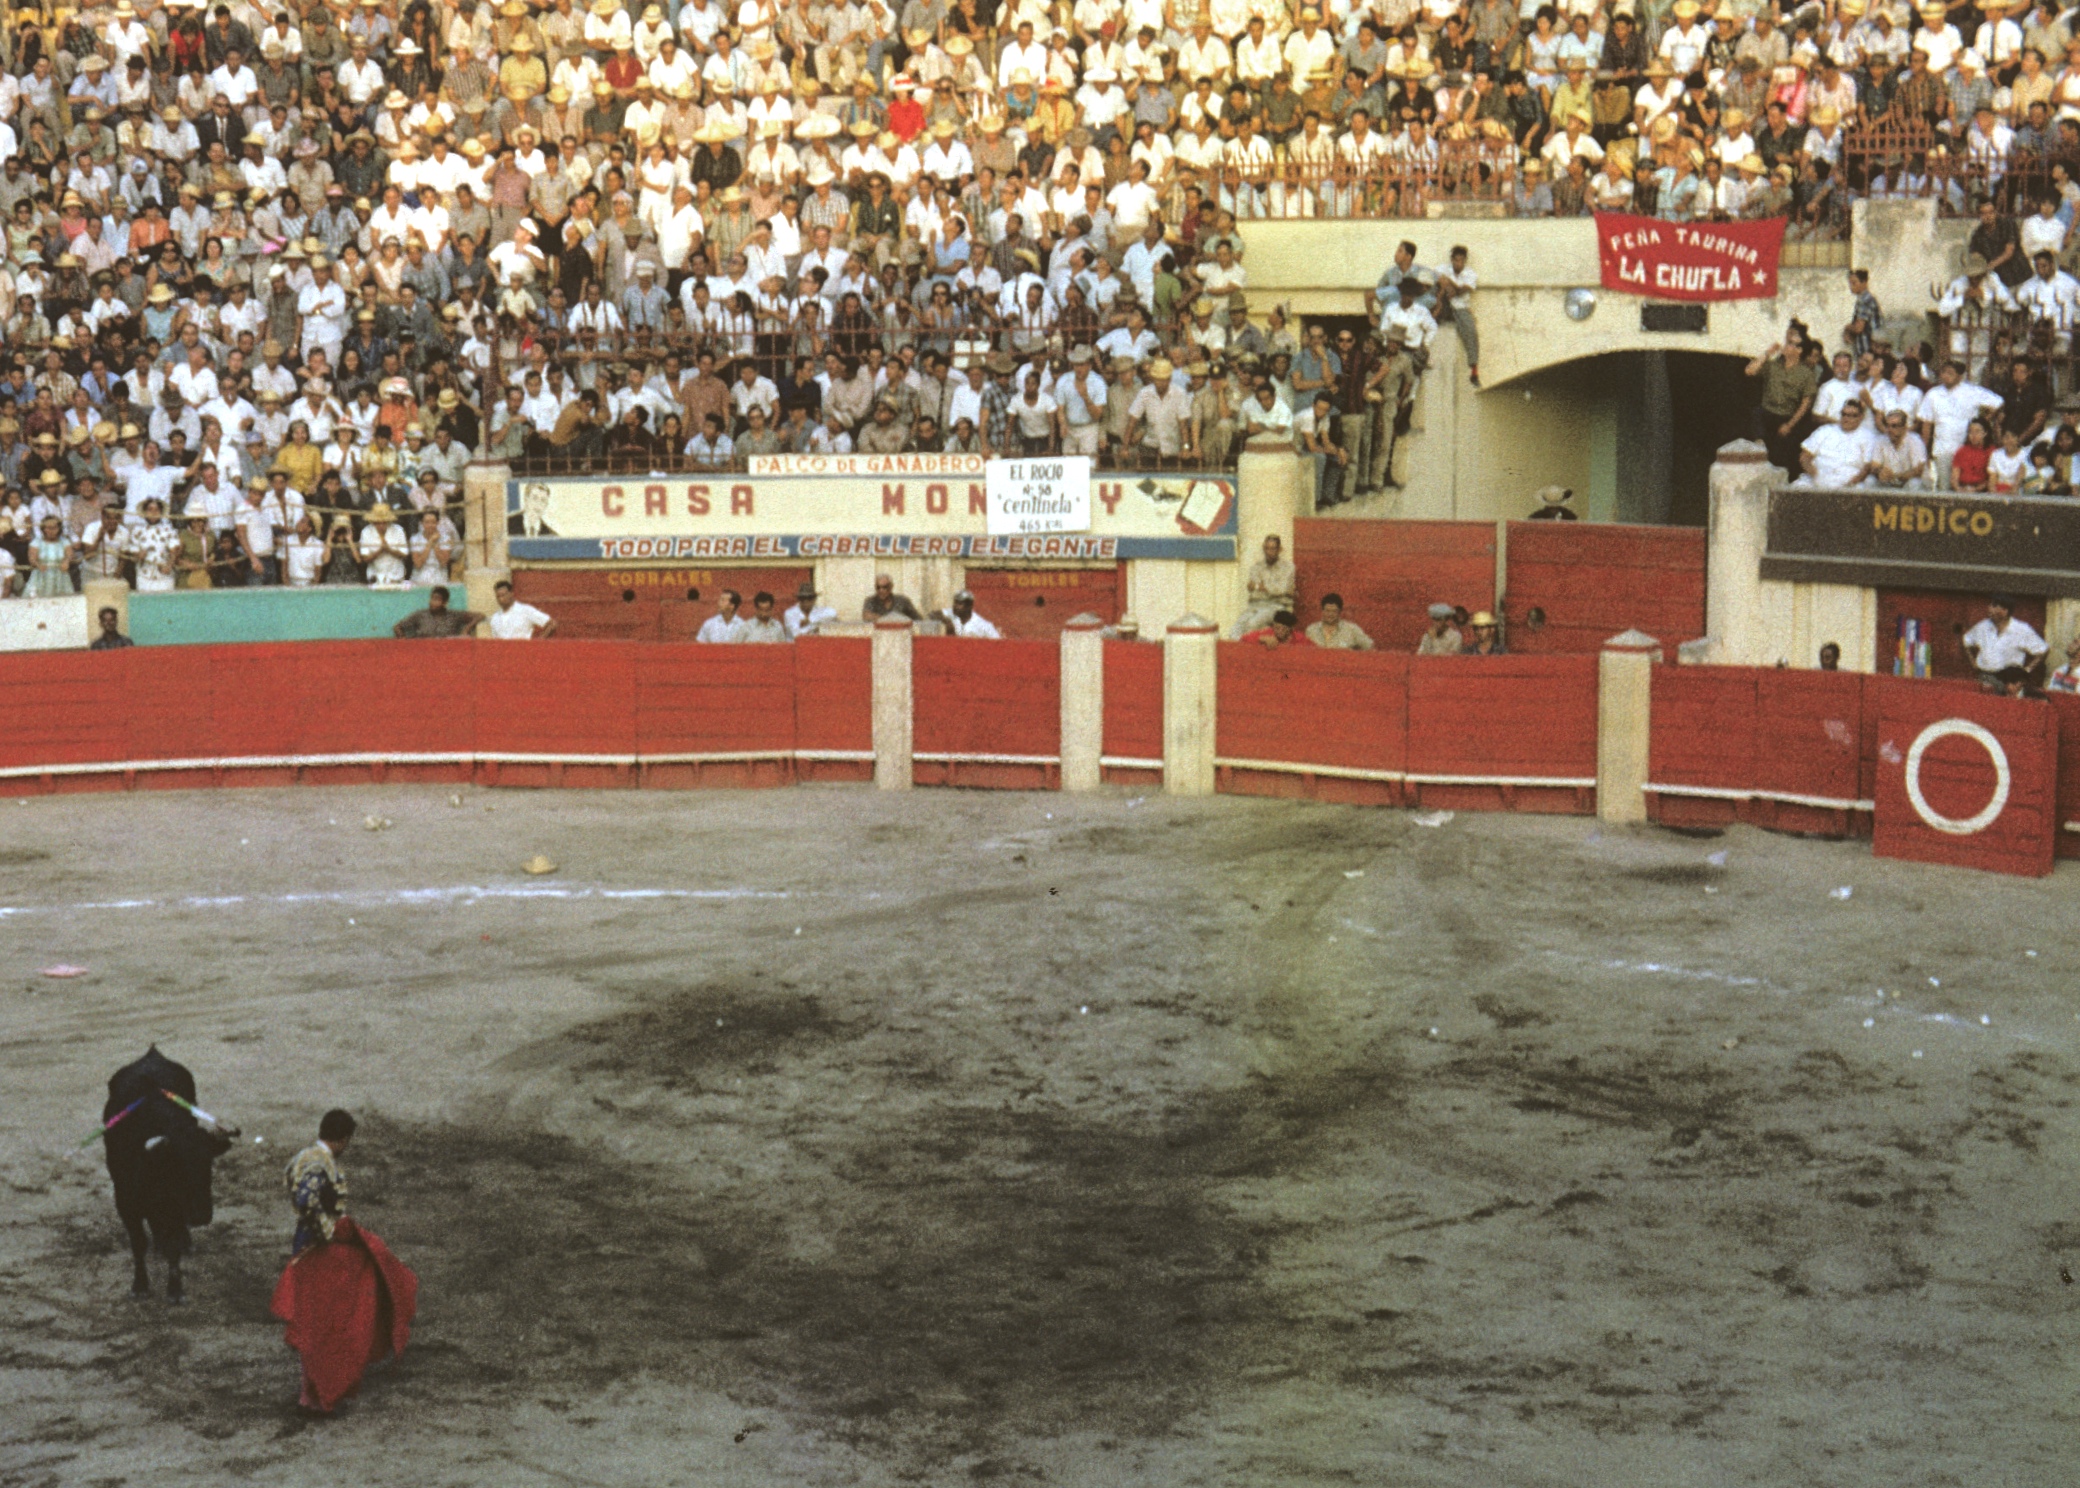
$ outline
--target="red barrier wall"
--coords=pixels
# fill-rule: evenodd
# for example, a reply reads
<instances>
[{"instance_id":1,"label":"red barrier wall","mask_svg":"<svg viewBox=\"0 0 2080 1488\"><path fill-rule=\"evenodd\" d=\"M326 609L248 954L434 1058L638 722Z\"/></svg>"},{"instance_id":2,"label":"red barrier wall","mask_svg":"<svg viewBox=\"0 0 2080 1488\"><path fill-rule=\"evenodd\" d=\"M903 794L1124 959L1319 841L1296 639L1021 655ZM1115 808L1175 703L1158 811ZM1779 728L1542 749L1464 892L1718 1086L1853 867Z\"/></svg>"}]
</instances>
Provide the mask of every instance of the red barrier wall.
<instances>
[{"instance_id":1,"label":"red barrier wall","mask_svg":"<svg viewBox=\"0 0 2080 1488\"><path fill-rule=\"evenodd\" d=\"M1412 651L1427 622L1427 608L1433 601L1462 605L1470 612L1494 607L1496 525L1489 522L1305 519L1295 522L1294 553L1302 622L1317 619L1321 594L1341 592L1350 616L1384 651ZM1245 562L1258 560L1260 553L1243 554Z\"/></svg>"},{"instance_id":2,"label":"red barrier wall","mask_svg":"<svg viewBox=\"0 0 2080 1488\"><path fill-rule=\"evenodd\" d=\"M863 637L820 637L785 648L793 653L794 670L796 777L803 780L868 780L873 776L871 641ZM869 758L849 760L820 759L815 756L834 752L865 753Z\"/></svg>"},{"instance_id":3,"label":"red barrier wall","mask_svg":"<svg viewBox=\"0 0 2080 1488\"><path fill-rule=\"evenodd\" d=\"M1402 654L1265 647L1238 643L1219 647L1216 744L1219 789L1234 793L1305 798L1371 805L1399 805L1405 794L1399 775L1405 770L1410 658Z\"/></svg>"},{"instance_id":4,"label":"red barrier wall","mask_svg":"<svg viewBox=\"0 0 2080 1488\"><path fill-rule=\"evenodd\" d=\"M713 759L714 755L791 753L796 747L796 647L769 645L717 647L680 643L649 647L634 658L634 745L645 760L641 782L649 788L782 785L794 779L789 759ZM707 758L670 759L675 755Z\"/></svg>"},{"instance_id":5,"label":"red barrier wall","mask_svg":"<svg viewBox=\"0 0 2080 1488\"><path fill-rule=\"evenodd\" d=\"M919 784L1032 789L1055 785L1059 775L1060 731L1059 642L1036 640L977 641L943 636L915 638L912 655L914 780ZM934 755L1000 756L984 760L948 760Z\"/></svg>"},{"instance_id":6,"label":"red barrier wall","mask_svg":"<svg viewBox=\"0 0 2080 1488\"><path fill-rule=\"evenodd\" d=\"M1500 809L1581 814L1593 811L1597 748L1597 658L1584 656L1413 658L1409 663L1407 764L1414 799L1420 804L1457 809ZM1545 785L1538 781L1562 779L1577 783ZM1424 776L1461 777L1426 781Z\"/></svg>"},{"instance_id":7,"label":"red barrier wall","mask_svg":"<svg viewBox=\"0 0 2080 1488\"><path fill-rule=\"evenodd\" d=\"M1971 691L1939 691L1909 680L1875 679L1880 715L1873 852L1883 856L2028 876L2050 874L2061 824L2056 810L2059 716L2048 703Z\"/></svg>"},{"instance_id":8,"label":"red barrier wall","mask_svg":"<svg viewBox=\"0 0 2080 1488\"><path fill-rule=\"evenodd\" d=\"M1703 635L1705 626L1705 533L1700 529L1601 523L1512 522L1507 529L1505 593L1510 647L1515 654L1597 653L1608 638L1635 627L1659 639L1672 657L1676 644ZM1543 611L1543 625L1535 630L1528 622L1533 608Z\"/></svg>"},{"instance_id":9,"label":"red barrier wall","mask_svg":"<svg viewBox=\"0 0 2080 1488\"><path fill-rule=\"evenodd\" d=\"M1655 667L1651 706L1649 783L1711 792L1703 795L1649 792L1649 817L1667 826L1719 826L1736 820L1775 830L1842 836L1868 833L1871 772L1873 718L1866 695L1867 678L1858 674L1737 667L1663 666Z\"/></svg>"},{"instance_id":10,"label":"red barrier wall","mask_svg":"<svg viewBox=\"0 0 2080 1488\"><path fill-rule=\"evenodd\" d=\"M2056 812L2058 827L2055 843L2056 856L2080 858L2080 694L2053 693L2048 695L2059 724L2059 737Z\"/></svg>"},{"instance_id":11,"label":"red barrier wall","mask_svg":"<svg viewBox=\"0 0 2080 1488\"><path fill-rule=\"evenodd\" d=\"M1163 708L1164 647L1139 641L1106 641L1103 648L1104 702L1101 754L1105 760L1141 760L1154 762L1153 767L1109 764L1102 765L1102 778L1108 782L1160 786L1164 745Z\"/></svg>"},{"instance_id":12,"label":"red barrier wall","mask_svg":"<svg viewBox=\"0 0 2080 1488\"><path fill-rule=\"evenodd\" d=\"M149 648L88 655L0 655L0 682L17 705L0 714L0 767L103 762L129 770L23 777L9 788L42 791L407 780L520 785L614 786L784 783L795 778L870 777L871 761L796 761L795 749L871 754L871 705L868 641L846 638L770 647L706 647L602 642L523 646L499 643L354 641L218 647ZM637 761L637 756L748 755L764 759ZM160 761L245 761L201 769L152 769ZM313 756L383 756L363 763L307 763ZM497 759L498 755L559 755L560 761ZM401 756L429 754L463 758L418 762Z\"/></svg>"}]
</instances>

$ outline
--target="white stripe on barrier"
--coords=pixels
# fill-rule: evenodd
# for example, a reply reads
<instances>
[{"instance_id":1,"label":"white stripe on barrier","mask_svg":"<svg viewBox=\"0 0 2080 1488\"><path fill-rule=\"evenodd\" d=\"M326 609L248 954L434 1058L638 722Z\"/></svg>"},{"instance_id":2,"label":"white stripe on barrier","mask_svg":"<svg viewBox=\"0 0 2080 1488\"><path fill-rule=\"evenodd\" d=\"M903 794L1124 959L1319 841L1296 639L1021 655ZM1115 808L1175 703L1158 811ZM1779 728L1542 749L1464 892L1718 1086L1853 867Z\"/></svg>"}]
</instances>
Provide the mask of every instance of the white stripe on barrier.
<instances>
[{"instance_id":1,"label":"white stripe on barrier","mask_svg":"<svg viewBox=\"0 0 2080 1488\"><path fill-rule=\"evenodd\" d=\"M1837 798L1796 793L1647 783L1641 788L1646 793L1689 798L1737 801L1760 800L1832 810L1875 811L1875 800Z\"/></svg>"},{"instance_id":2,"label":"white stripe on barrier","mask_svg":"<svg viewBox=\"0 0 2080 1488\"><path fill-rule=\"evenodd\" d=\"M1592 789L1597 785L1596 777L1546 777L1524 776L1448 775L1409 773L1404 777L1410 784L1422 784Z\"/></svg>"},{"instance_id":3,"label":"white stripe on barrier","mask_svg":"<svg viewBox=\"0 0 2080 1488\"><path fill-rule=\"evenodd\" d=\"M1018 754L914 752L912 758L916 761L934 763L973 764L1060 765L1060 755L1030 755Z\"/></svg>"},{"instance_id":4,"label":"white stripe on barrier","mask_svg":"<svg viewBox=\"0 0 2080 1488\"><path fill-rule=\"evenodd\" d=\"M800 760L831 762L873 762L873 751L807 750L628 755L564 754L525 752L448 752L358 753L177 758L96 762L70 762L0 768L0 779L36 778L45 776L237 769L320 768L365 765L502 764L537 764L593 766L640 766L648 764L723 763Z\"/></svg>"},{"instance_id":5,"label":"white stripe on barrier","mask_svg":"<svg viewBox=\"0 0 2080 1488\"><path fill-rule=\"evenodd\" d=\"M1153 759L1118 756L1101 756L1100 763L1103 768L1126 768L1160 770L1164 767L1164 761L1158 757Z\"/></svg>"},{"instance_id":6,"label":"white stripe on barrier","mask_svg":"<svg viewBox=\"0 0 2080 1488\"><path fill-rule=\"evenodd\" d=\"M1243 769L1276 773L1301 774L1389 783L1402 781L1408 778L1403 772L1317 764L1218 757L1214 761L1217 768Z\"/></svg>"},{"instance_id":7,"label":"white stripe on barrier","mask_svg":"<svg viewBox=\"0 0 2080 1488\"><path fill-rule=\"evenodd\" d=\"M1482 775L1441 775L1293 762L1216 757L1216 767L1391 783L1400 782L1415 784L1547 788L1594 788L1595 777L1557 777Z\"/></svg>"}]
</instances>

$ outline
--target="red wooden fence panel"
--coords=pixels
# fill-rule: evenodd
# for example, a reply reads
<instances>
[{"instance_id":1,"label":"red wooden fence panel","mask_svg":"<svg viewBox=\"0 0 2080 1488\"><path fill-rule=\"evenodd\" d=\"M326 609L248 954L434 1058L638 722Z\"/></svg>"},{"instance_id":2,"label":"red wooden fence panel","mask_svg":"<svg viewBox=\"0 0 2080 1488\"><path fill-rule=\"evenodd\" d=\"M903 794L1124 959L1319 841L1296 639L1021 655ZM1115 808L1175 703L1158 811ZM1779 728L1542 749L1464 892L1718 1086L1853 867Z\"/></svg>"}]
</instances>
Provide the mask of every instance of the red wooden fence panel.
<instances>
[{"instance_id":1,"label":"red wooden fence panel","mask_svg":"<svg viewBox=\"0 0 2080 1488\"><path fill-rule=\"evenodd\" d=\"M1432 602L1448 602L1473 611L1493 608L1495 597L1496 528L1492 522L1306 519L1295 522L1294 556L1302 623L1317 619L1322 594L1341 593L1349 616L1386 651L1411 651L1427 622L1427 609ZM1246 563L1261 556L1254 552L1242 555Z\"/></svg>"},{"instance_id":2,"label":"red wooden fence panel","mask_svg":"<svg viewBox=\"0 0 2080 1488\"><path fill-rule=\"evenodd\" d=\"M803 780L871 780L873 772L871 641L863 637L810 637L791 646L794 664L796 775ZM864 759L813 758L819 754L865 755Z\"/></svg>"},{"instance_id":3,"label":"red wooden fence panel","mask_svg":"<svg viewBox=\"0 0 2080 1488\"><path fill-rule=\"evenodd\" d=\"M636 751L644 757L640 778L646 787L779 785L793 780L792 753L795 747L795 677L792 647L777 645L718 646L668 642L644 648L634 656L634 735ZM765 759L666 758L662 756L767 755Z\"/></svg>"},{"instance_id":4,"label":"red wooden fence panel","mask_svg":"<svg viewBox=\"0 0 2080 1488\"><path fill-rule=\"evenodd\" d=\"M920 637L913 641L913 777L918 783L1029 789L1050 785L1058 778L1060 743L1059 642L1040 640L979 641L946 636Z\"/></svg>"},{"instance_id":5,"label":"red wooden fence panel","mask_svg":"<svg viewBox=\"0 0 2080 1488\"><path fill-rule=\"evenodd\" d=\"M112 653L67 653L45 652L0 653L0 692L7 704L0 712L0 768L123 759L129 740L127 695L132 672L128 650Z\"/></svg>"},{"instance_id":6,"label":"red wooden fence panel","mask_svg":"<svg viewBox=\"0 0 2080 1488\"><path fill-rule=\"evenodd\" d=\"M1414 798L1423 804L1464 809L1507 809L1581 814L1593 811L1597 755L1597 658L1589 656L1412 658L1409 663L1407 766Z\"/></svg>"},{"instance_id":7,"label":"red wooden fence panel","mask_svg":"<svg viewBox=\"0 0 2080 1488\"><path fill-rule=\"evenodd\" d=\"M1758 794L1742 818L1778 830L1845 836L1868 828L1868 812L1855 803L1869 799L1862 791L1862 726L1864 678L1861 674L1810 670L1764 669L1757 674L1753 785Z\"/></svg>"},{"instance_id":8,"label":"red wooden fence panel","mask_svg":"<svg viewBox=\"0 0 2080 1488\"><path fill-rule=\"evenodd\" d=\"M1399 804L1407 751L1409 657L1401 653L1356 652L1223 643L1218 649L1216 753L1222 789L1244 794L1302 797L1362 804Z\"/></svg>"},{"instance_id":9,"label":"red wooden fence panel","mask_svg":"<svg viewBox=\"0 0 2080 1488\"><path fill-rule=\"evenodd\" d=\"M1678 788L1648 795L1649 817L1672 828L1721 826L1739 818L1741 801L1735 797L1754 789L1758 669L1661 665L1653 669L1650 704L1649 784ZM1727 792L1722 796L1684 794L1682 789Z\"/></svg>"},{"instance_id":10,"label":"red wooden fence panel","mask_svg":"<svg viewBox=\"0 0 2080 1488\"><path fill-rule=\"evenodd\" d=\"M1705 534L1702 529L1603 523L1511 522L1507 531L1505 594L1510 648L1518 654L1599 652L1605 640L1632 627L1658 638L1671 657L1677 644L1705 633ZM1534 629L1531 611L1540 610L1543 622Z\"/></svg>"},{"instance_id":11,"label":"red wooden fence panel","mask_svg":"<svg viewBox=\"0 0 2080 1488\"><path fill-rule=\"evenodd\" d=\"M1103 646L1104 712L1101 750L1103 759L1153 761L1153 767L1108 763L1101 768L1104 780L1121 783L1160 784L1164 741L1163 708L1164 646L1138 641L1106 641Z\"/></svg>"},{"instance_id":12,"label":"red wooden fence panel","mask_svg":"<svg viewBox=\"0 0 2080 1488\"><path fill-rule=\"evenodd\" d=\"M566 643L475 646L471 659L478 754L538 754L614 756L615 762L594 764L495 762L481 766L486 781L511 785L625 786L633 782L636 642L576 641Z\"/></svg>"},{"instance_id":13,"label":"red wooden fence panel","mask_svg":"<svg viewBox=\"0 0 2080 1488\"><path fill-rule=\"evenodd\" d=\"M367 641L313 643L294 648L307 656L302 684L306 715L299 736L302 754L420 753L469 754L476 750L474 663L483 646L465 640ZM469 778L468 765L333 766L306 772L306 777L320 783L346 783L376 779L452 780Z\"/></svg>"},{"instance_id":14,"label":"red wooden fence panel","mask_svg":"<svg viewBox=\"0 0 2080 1488\"><path fill-rule=\"evenodd\" d=\"M1926 687L1917 682L1877 679L1880 721L1873 851L1878 855L2037 877L2051 872L2061 818L2057 808L2058 714L2044 701Z\"/></svg>"}]
</instances>

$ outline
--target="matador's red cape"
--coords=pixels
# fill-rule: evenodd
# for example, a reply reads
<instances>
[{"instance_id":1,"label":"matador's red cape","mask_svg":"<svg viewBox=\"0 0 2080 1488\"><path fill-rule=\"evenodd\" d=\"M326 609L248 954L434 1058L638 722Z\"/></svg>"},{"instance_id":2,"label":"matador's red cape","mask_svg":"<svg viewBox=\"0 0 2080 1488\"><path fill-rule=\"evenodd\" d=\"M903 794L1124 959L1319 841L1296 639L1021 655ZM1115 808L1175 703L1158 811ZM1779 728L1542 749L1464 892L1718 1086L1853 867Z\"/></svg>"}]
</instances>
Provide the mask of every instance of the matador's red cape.
<instances>
[{"instance_id":1,"label":"matador's red cape","mask_svg":"<svg viewBox=\"0 0 2080 1488\"><path fill-rule=\"evenodd\" d=\"M307 1248L284 1268L273 1297L272 1314L286 1323L285 1341L301 1355L305 1374L321 1407L328 1410L355 1392L368 1365L404 1352L416 1307L417 1278L377 1237L343 1216L337 1220L332 1241Z\"/></svg>"}]
</instances>

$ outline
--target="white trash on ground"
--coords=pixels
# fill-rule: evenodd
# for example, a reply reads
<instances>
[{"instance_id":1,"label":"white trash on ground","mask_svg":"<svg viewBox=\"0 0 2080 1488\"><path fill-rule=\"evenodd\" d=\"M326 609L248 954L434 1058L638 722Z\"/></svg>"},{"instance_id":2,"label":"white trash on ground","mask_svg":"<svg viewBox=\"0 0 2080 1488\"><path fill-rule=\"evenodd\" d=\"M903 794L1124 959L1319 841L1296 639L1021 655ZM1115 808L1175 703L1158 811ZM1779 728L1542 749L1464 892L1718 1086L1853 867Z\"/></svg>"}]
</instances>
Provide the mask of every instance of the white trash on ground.
<instances>
[{"instance_id":1,"label":"white trash on ground","mask_svg":"<svg viewBox=\"0 0 2080 1488\"><path fill-rule=\"evenodd\" d=\"M1439 810L1427 812L1417 812L1411 818L1415 825L1432 828L1442 827L1454 819L1455 813L1449 810Z\"/></svg>"}]
</instances>

